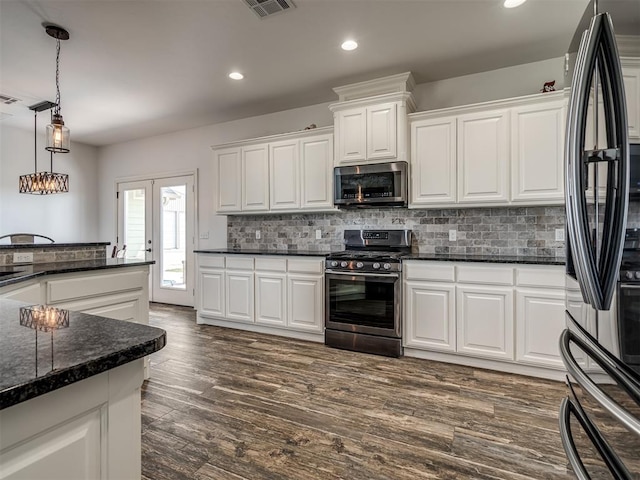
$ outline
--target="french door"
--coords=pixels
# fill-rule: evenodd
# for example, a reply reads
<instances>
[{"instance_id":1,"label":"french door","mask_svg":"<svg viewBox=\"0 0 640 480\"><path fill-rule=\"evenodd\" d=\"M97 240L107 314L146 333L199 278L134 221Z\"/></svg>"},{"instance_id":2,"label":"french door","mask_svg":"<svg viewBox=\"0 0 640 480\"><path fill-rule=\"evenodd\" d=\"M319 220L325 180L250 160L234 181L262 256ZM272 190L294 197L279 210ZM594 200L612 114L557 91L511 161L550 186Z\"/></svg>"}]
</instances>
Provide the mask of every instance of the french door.
<instances>
[{"instance_id":1,"label":"french door","mask_svg":"<svg viewBox=\"0 0 640 480\"><path fill-rule=\"evenodd\" d=\"M186 176L172 177L117 183L118 215L118 247L122 248L126 245L125 258L154 260L155 264L151 266L150 291L150 301L189 306L194 306L194 259L193 251L195 239L194 226L195 212L194 205L194 175Z\"/></svg>"}]
</instances>

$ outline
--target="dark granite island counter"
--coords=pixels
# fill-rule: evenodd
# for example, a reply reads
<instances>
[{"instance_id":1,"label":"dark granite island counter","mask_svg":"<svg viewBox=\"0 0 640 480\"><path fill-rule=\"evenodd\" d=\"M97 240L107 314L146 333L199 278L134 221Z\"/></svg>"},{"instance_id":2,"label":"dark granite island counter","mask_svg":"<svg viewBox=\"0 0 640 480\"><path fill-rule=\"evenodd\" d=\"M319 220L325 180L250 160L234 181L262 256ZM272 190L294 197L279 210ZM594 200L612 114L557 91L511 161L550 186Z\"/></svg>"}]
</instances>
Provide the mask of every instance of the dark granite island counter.
<instances>
[{"instance_id":1,"label":"dark granite island counter","mask_svg":"<svg viewBox=\"0 0 640 480\"><path fill-rule=\"evenodd\" d=\"M69 320L52 333L37 330L20 322L20 309L29 305L21 302L0 299L0 440L0 471L12 478L140 478L141 444L140 389L143 379L144 357L164 347L167 335L163 330L145 325L69 311Z\"/></svg>"}]
</instances>

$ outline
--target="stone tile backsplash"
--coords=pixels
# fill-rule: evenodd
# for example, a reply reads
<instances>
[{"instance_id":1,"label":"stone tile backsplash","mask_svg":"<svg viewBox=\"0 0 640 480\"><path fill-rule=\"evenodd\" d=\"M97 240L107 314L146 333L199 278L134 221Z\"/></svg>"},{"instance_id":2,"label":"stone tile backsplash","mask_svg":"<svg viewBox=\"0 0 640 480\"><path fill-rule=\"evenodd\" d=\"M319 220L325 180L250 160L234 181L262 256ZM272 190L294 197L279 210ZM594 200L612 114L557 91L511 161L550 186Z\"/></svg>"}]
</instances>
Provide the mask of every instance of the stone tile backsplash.
<instances>
[{"instance_id":1,"label":"stone tile backsplash","mask_svg":"<svg viewBox=\"0 0 640 480\"><path fill-rule=\"evenodd\" d=\"M438 253L537 256L563 258L565 254L565 243L555 241L555 230L565 228L565 212L562 206L547 207L516 207L414 210L397 208L341 210L335 213L323 213L260 215L237 215L228 217L228 247L253 249L266 248L299 249L314 249L323 251L340 250L344 248L342 241L344 229L412 229L414 236L414 249L422 253ZM457 231L457 241L449 241L449 232L452 228ZM314 232L318 229L322 231L322 238L317 241ZM256 240L255 231L260 230L262 239Z\"/></svg>"},{"instance_id":2,"label":"stone tile backsplash","mask_svg":"<svg viewBox=\"0 0 640 480\"><path fill-rule=\"evenodd\" d=\"M81 260L89 260L102 259L106 258L106 248L103 246L79 247L44 247L35 247L27 249L21 249L3 248L0 252L0 265L13 265L13 254L16 252L28 252L33 253L33 263L46 263L61 262Z\"/></svg>"}]
</instances>

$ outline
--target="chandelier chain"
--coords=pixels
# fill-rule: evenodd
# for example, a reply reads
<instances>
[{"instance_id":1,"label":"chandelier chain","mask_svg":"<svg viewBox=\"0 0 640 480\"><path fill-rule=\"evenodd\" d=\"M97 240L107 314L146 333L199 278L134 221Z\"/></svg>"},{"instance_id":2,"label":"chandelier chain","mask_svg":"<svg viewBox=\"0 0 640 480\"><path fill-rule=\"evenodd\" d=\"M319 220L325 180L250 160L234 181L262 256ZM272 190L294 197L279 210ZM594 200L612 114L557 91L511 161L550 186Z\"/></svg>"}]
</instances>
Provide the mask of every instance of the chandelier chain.
<instances>
[{"instance_id":1,"label":"chandelier chain","mask_svg":"<svg viewBox=\"0 0 640 480\"><path fill-rule=\"evenodd\" d=\"M59 68L60 46L60 39L57 39L56 46L56 73L55 77L56 85L56 103L54 111L55 114L58 115L60 114L60 100L59 77Z\"/></svg>"}]
</instances>

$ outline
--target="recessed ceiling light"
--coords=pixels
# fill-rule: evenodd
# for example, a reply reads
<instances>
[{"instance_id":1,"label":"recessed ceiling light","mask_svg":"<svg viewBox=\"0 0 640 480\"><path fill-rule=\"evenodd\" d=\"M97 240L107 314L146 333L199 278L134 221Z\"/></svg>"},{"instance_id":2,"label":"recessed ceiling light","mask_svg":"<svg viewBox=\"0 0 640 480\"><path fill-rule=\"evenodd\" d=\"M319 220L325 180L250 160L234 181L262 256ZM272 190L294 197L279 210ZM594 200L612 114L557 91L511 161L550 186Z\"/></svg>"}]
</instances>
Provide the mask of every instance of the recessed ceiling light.
<instances>
[{"instance_id":1,"label":"recessed ceiling light","mask_svg":"<svg viewBox=\"0 0 640 480\"><path fill-rule=\"evenodd\" d=\"M523 4L527 0L504 0L504 2L503 6L506 8L514 8L519 6Z\"/></svg>"},{"instance_id":2,"label":"recessed ceiling light","mask_svg":"<svg viewBox=\"0 0 640 480\"><path fill-rule=\"evenodd\" d=\"M229 76L230 78L236 80L240 80L244 78L244 75L239 72L233 72L229 74Z\"/></svg>"},{"instance_id":3,"label":"recessed ceiling light","mask_svg":"<svg viewBox=\"0 0 640 480\"><path fill-rule=\"evenodd\" d=\"M342 49L348 51L355 50L358 46L357 42L353 40L348 40L344 42L343 42L341 46Z\"/></svg>"}]
</instances>

